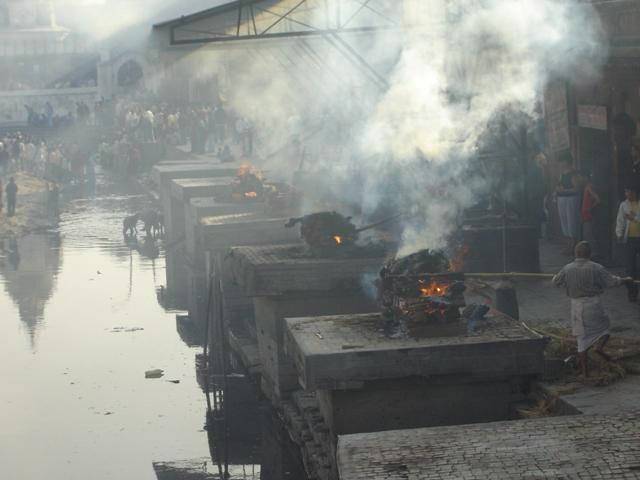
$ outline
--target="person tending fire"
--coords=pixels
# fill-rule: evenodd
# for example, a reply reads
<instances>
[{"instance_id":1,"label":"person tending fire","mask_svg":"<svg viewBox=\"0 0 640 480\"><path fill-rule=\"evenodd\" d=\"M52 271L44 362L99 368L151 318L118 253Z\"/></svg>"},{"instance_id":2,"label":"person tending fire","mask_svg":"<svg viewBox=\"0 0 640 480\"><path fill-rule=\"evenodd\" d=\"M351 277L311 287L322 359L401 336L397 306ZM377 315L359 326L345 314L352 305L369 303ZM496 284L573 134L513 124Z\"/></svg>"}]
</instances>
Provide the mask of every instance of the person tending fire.
<instances>
[{"instance_id":1,"label":"person tending fire","mask_svg":"<svg viewBox=\"0 0 640 480\"><path fill-rule=\"evenodd\" d=\"M590 260L591 248L588 242L582 241L575 246L575 260L562 268L552 279L553 285L566 287L567 296L571 298L571 314L572 332L577 339L578 362L584 376L588 376L587 361L587 353L590 348L595 345L595 352L605 359L610 360L609 356L604 352L604 348L610 336L610 320L601 301L601 296L606 288L632 283L633 279L629 277L624 278L611 274L601 265Z\"/></svg>"}]
</instances>

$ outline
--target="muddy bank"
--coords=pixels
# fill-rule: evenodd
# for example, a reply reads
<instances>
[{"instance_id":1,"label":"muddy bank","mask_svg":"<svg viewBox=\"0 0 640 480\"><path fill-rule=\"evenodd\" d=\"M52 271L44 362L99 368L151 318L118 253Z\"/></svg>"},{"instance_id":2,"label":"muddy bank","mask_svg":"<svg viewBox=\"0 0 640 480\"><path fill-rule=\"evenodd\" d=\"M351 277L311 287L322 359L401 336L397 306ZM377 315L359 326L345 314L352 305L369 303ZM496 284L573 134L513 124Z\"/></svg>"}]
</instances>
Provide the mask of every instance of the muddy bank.
<instances>
[{"instance_id":1,"label":"muddy bank","mask_svg":"<svg viewBox=\"0 0 640 480\"><path fill-rule=\"evenodd\" d=\"M17 173L13 175L19 190L17 198L15 215L11 217L7 216L6 196L4 191L4 187L10 176L2 177L3 189L2 198L3 208L0 214L0 238L4 238L12 236L20 236L35 231L43 229L50 226L52 222L47 207L47 182L39 178L23 173Z\"/></svg>"}]
</instances>

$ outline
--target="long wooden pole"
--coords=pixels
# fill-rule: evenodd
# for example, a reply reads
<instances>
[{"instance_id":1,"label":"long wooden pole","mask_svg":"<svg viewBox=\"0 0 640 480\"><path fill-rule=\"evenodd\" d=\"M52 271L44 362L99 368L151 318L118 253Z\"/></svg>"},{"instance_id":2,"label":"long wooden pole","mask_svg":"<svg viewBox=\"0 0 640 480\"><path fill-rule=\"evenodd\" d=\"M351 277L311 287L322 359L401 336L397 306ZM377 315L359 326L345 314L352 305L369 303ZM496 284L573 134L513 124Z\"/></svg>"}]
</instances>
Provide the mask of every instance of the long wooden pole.
<instances>
[{"instance_id":1,"label":"long wooden pole","mask_svg":"<svg viewBox=\"0 0 640 480\"><path fill-rule=\"evenodd\" d=\"M471 273L457 272L443 272L441 273L430 273L411 275L389 275L388 278L397 278L401 277L412 278L417 278L450 277L461 276L465 278L540 278L549 279L553 278L554 274L550 273L520 272L475 272ZM640 280L634 280L634 283L640 284Z\"/></svg>"}]
</instances>

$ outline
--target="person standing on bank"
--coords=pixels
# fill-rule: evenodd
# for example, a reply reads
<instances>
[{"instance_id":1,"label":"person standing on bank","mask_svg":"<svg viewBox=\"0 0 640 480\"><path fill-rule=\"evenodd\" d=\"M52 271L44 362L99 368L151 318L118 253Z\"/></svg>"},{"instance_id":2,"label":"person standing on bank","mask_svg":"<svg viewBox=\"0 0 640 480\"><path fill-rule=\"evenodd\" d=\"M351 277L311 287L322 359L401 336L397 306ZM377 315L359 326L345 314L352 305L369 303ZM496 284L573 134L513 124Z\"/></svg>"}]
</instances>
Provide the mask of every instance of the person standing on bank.
<instances>
[{"instance_id":1,"label":"person standing on bank","mask_svg":"<svg viewBox=\"0 0 640 480\"><path fill-rule=\"evenodd\" d=\"M560 178L556 188L556 194L559 217L563 234L567 239L567 245L566 254L571 254L580 236L580 228L579 217L581 205L581 198L577 183L578 179L578 172L573 168L571 155L568 154L560 159Z\"/></svg>"},{"instance_id":2,"label":"person standing on bank","mask_svg":"<svg viewBox=\"0 0 640 480\"><path fill-rule=\"evenodd\" d=\"M620 204L616 222L616 236L619 242L625 243L626 263L627 275L635 280L638 280L637 257L640 252L640 203L638 200L638 187L634 185L629 185L624 189L625 200ZM636 283L631 283L627 286L629 302L636 303L638 299L638 287Z\"/></svg>"},{"instance_id":3,"label":"person standing on bank","mask_svg":"<svg viewBox=\"0 0 640 480\"><path fill-rule=\"evenodd\" d=\"M577 340L578 362L584 377L588 377L587 355L588 349L595 345L595 352L607 360L611 359L604 351L604 347L609 339L611 323L602 303L601 296L606 288L633 283L632 278L622 278L611 274L601 265L590 260L591 250L589 243L582 241L575 246L575 260L561 269L552 279L553 285L565 287L567 295L571 300L571 316L572 332Z\"/></svg>"},{"instance_id":4,"label":"person standing on bank","mask_svg":"<svg viewBox=\"0 0 640 480\"><path fill-rule=\"evenodd\" d=\"M7 212L8 216L13 216L15 213L16 203L18 188L15 182L13 177L11 177L5 189L6 193L7 205Z\"/></svg>"},{"instance_id":5,"label":"person standing on bank","mask_svg":"<svg viewBox=\"0 0 640 480\"><path fill-rule=\"evenodd\" d=\"M601 204L601 200L593 184L593 175L589 173L584 175L585 181L583 192L581 207L581 216L583 231L583 239L589 242L592 249L592 257L597 260L600 256L599 244L596 237L597 225L597 207Z\"/></svg>"}]
</instances>

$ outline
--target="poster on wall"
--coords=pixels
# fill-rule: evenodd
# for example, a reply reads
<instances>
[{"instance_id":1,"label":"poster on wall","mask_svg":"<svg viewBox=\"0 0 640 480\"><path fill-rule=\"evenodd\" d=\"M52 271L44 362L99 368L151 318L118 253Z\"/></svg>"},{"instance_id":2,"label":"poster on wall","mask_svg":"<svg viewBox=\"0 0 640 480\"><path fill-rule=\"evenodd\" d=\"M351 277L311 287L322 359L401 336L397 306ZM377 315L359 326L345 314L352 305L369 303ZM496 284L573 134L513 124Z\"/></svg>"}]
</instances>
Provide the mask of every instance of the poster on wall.
<instances>
[{"instance_id":1,"label":"poster on wall","mask_svg":"<svg viewBox=\"0 0 640 480\"><path fill-rule=\"evenodd\" d=\"M570 136L566 85L560 80L549 85L545 94L544 103L544 113L548 144L552 153L559 152L570 148Z\"/></svg>"},{"instance_id":2,"label":"poster on wall","mask_svg":"<svg viewBox=\"0 0 640 480\"><path fill-rule=\"evenodd\" d=\"M607 110L607 106L589 105L577 105L577 119L579 127L607 131L608 129Z\"/></svg>"}]
</instances>

